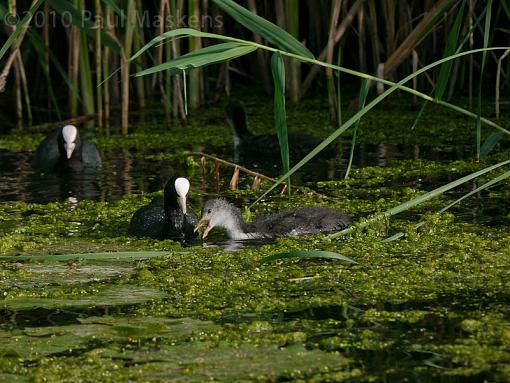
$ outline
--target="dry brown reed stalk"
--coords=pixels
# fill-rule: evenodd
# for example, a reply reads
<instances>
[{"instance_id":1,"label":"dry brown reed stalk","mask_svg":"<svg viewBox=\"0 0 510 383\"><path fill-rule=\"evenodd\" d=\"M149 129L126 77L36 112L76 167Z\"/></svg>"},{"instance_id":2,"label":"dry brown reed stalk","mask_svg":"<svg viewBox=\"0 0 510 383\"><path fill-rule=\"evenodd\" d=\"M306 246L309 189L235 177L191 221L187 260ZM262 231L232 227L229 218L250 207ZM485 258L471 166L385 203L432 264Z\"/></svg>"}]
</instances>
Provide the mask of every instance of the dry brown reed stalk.
<instances>
[{"instance_id":1,"label":"dry brown reed stalk","mask_svg":"<svg viewBox=\"0 0 510 383\"><path fill-rule=\"evenodd\" d=\"M153 77L152 88L154 89L157 83L161 96L166 124L168 128L171 126L171 105L170 101L171 93L171 89L165 85L165 77L163 72L160 72ZM171 16L169 0L161 0L159 10L159 14L160 20L165 20L165 17L169 17ZM156 49L155 65L160 65L163 61L164 47L169 51L168 43L158 45ZM159 35L164 34L166 23L162 22L159 24L158 33Z\"/></svg>"},{"instance_id":2,"label":"dry brown reed stalk","mask_svg":"<svg viewBox=\"0 0 510 383\"><path fill-rule=\"evenodd\" d=\"M301 73L301 64L299 60L294 59L290 59L288 63L288 76L286 76L288 89L288 94L291 102L296 103L299 101L300 97ZM299 4L300 0L288 0L286 3L287 29L290 34L298 40L299 40Z\"/></svg>"},{"instance_id":3,"label":"dry brown reed stalk","mask_svg":"<svg viewBox=\"0 0 510 383\"><path fill-rule=\"evenodd\" d=\"M334 35L337 28L339 18L342 4L342 0L335 0L334 4L332 4L332 9L330 21L330 26L329 30L327 47L326 60L329 64L333 63L334 50L336 45ZM328 94L328 100L330 117L332 121L337 121L337 99L334 82L333 70L330 68L326 68L326 74Z\"/></svg>"},{"instance_id":4,"label":"dry brown reed stalk","mask_svg":"<svg viewBox=\"0 0 510 383\"><path fill-rule=\"evenodd\" d=\"M49 22L45 22L43 29L43 41L45 49L44 57L45 69L49 78L51 78L50 65L50 47L49 26ZM49 3L45 2L43 11L45 20L49 20L50 11L49 8ZM48 92L47 103L48 111L50 111L51 106L50 87L50 83L48 87Z\"/></svg>"},{"instance_id":5,"label":"dry brown reed stalk","mask_svg":"<svg viewBox=\"0 0 510 383\"><path fill-rule=\"evenodd\" d=\"M78 81L79 75L79 66L80 44L80 32L78 28L74 26L70 26L68 46L69 48L69 56L68 75L73 86L76 90L80 89ZM78 100L78 96L74 90L70 89L69 92L69 109L70 115L77 115Z\"/></svg>"},{"instance_id":6,"label":"dry brown reed stalk","mask_svg":"<svg viewBox=\"0 0 510 383\"><path fill-rule=\"evenodd\" d=\"M104 124L107 129L107 133L109 133L110 121L111 110L111 106L110 89L112 85L111 79L109 79L110 69L110 49L106 44L102 55L103 59L102 64L105 81L103 85L104 93ZM113 10L107 5L105 5L104 12L106 16L106 22L105 29L107 34L112 38L115 34L112 20L113 18Z\"/></svg>"},{"instance_id":7,"label":"dry brown reed stalk","mask_svg":"<svg viewBox=\"0 0 510 383\"><path fill-rule=\"evenodd\" d=\"M421 20L411 32L407 36L401 44L393 51L384 64L384 78L390 78L393 73L400 64L407 58L408 58L414 48L433 28L429 28L430 24L439 16L442 16L442 11L457 0L440 0L435 3L432 6L423 16Z\"/></svg>"},{"instance_id":8,"label":"dry brown reed stalk","mask_svg":"<svg viewBox=\"0 0 510 383\"><path fill-rule=\"evenodd\" d=\"M267 94L271 94L272 88L272 84L269 76L268 69L269 68L268 64L267 55L264 50L258 49L256 52L258 63L259 61L258 70L261 77L262 83L264 90ZM248 0L248 9L253 13L257 15L257 5L255 0ZM254 41L259 44L263 44L264 42L258 34L254 33L253 36ZM276 6L281 0L276 0L275 2ZM277 18L279 13L277 9Z\"/></svg>"},{"instance_id":9,"label":"dry brown reed stalk","mask_svg":"<svg viewBox=\"0 0 510 383\"><path fill-rule=\"evenodd\" d=\"M356 0L356 2L352 5L335 32L334 39L335 44L339 42L344 35L348 28L351 24L360 8L363 4L364 0ZM301 87L301 97L307 92L320 69L320 66L313 66L310 70L303 83ZM317 60L322 61L326 58L327 52L327 45L321 52L317 59Z\"/></svg>"},{"instance_id":10,"label":"dry brown reed stalk","mask_svg":"<svg viewBox=\"0 0 510 383\"><path fill-rule=\"evenodd\" d=\"M28 27L30 23L31 17L29 21L25 26L23 30L11 47L11 53L7 59L0 75L0 93L5 91L6 81L9 74L12 66L16 62L16 57L19 53L19 49L27 31L28 31ZM38 0L33 0L30 7L33 7Z\"/></svg>"},{"instance_id":11,"label":"dry brown reed stalk","mask_svg":"<svg viewBox=\"0 0 510 383\"><path fill-rule=\"evenodd\" d=\"M496 78L495 93L496 91L495 98L495 115L496 119L500 120L500 89L501 69L502 61L510 55L510 48L503 53L503 54L498 60L497 65Z\"/></svg>"},{"instance_id":12,"label":"dry brown reed stalk","mask_svg":"<svg viewBox=\"0 0 510 383\"><path fill-rule=\"evenodd\" d=\"M123 135L127 135L129 130L129 104L130 98L129 89L130 91L129 82L130 64L129 59L132 50L134 30L136 22L136 4L134 0L128 0L127 5L126 22L124 34L124 39L121 51L121 88L122 100L121 123L121 132Z\"/></svg>"},{"instance_id":13,"label":"dry brown reed stalk","mask_svg":"<svg viewBox=\"0 0 510 383\"><path fill-rule=\"evenodd\" d=\"M101 31L102 27L101 22L103 16L101 6L100 0L95 0L96 24L95 26L96 30L95 62L96 70L96 92L97 114L97 124L100 129L103 125L103 95L102 97L103 89L101 84L102 80L102 59L101 36Z\"/></svg>"},{"instance_id":14,"label":"dry brown reed stalk","mask_svg":"<svg viewBox=\"0 0 510 383\"><path fill-rule=\"evenodd\" d=\"M201 97L200 78L202 71L201 69L194 69L189 72L189 81L188 94L189 104L192 109L197 109L201 104ZM199 0L188 0L188 15L191 16L188 20L200 20L200 7ZM189 51L193 51L202 48L202 42L200 37L189 37ZM200 21L196 21L196 25L192 25L193 29L201 30Z\"/></svg>"}]
</instances>

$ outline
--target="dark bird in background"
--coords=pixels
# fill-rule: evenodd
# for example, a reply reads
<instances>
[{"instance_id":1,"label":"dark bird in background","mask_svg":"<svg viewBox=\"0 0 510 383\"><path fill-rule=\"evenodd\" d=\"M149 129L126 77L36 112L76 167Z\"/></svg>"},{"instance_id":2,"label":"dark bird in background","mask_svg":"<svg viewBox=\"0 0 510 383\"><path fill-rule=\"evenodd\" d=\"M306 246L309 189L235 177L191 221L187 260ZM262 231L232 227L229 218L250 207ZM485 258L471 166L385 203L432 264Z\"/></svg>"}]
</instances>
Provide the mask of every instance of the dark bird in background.
<instances>
[{"instance_id":1,"label":"dark bird in background","mask_svg":"<svg viewBox=\"0 0 510 383\"><path fill-rule=\"evenodd\" d=\"M44 170L67 171L82 171L85 167L97 168L101 166L101 159L97 148L84 137L80 135L78 129L73 125L67 125L48 134L44 140L38 146L32 160L32 164L34 168Z\"/></svg>"},{"instance_id":2,"label":"dark bird in background","mask_svg":"<svg viewBox=\"0 0 510 383\"><path fill-rule=\"evenodd\" d=\"M227 122L233 131L234 148L236 155L236 161L254 158L270 161L277 161L281 158L279 145L277 136L272 134L254 135L248 129L245 110L239 102L229 102L225 108ZM318 139L306 133L294 131L288 131L289 157L292 163L299 161L322 142ZM316 155L316 158L327 159L335 156L336 152L333 146L329 145Z\"/></svg>"},{"instance_id":3,"label":"dark bird in background","mask_svg":"<svg viewBox=\"0 0 510 383\"><path fill-rule=\"evenodd\" d=\"M281 236L296 236L312 234L322 232L330 232L339 231L347 227L351 222L351 215L323 207L305 207L290 209L284 209L277 213L258 217L251 223L246 223L234 205L223 199L207 200L203 207L200 219L195 227L195 232L202 226L206 225L202 238L206 237L212 228L220 227L225 229L230 239L235 240L241 240L263 238L269 238Z\"/></svg>"},{"instance_id":4,"label":"dark bird in background","mask_svg":"<svg viewBox=\"0 0 510 383\"><path fill-rule=\"evenodd\" d=\"M133 215L130 223L129 234L139 237L150 237L156 239L171 239L183 242L191 239L195 236L194 227L197 221L196 215L187 203L187 196L190 186L189 181L183 177L172 177L166 184L164 190L164 196L154 198L151 203L138 209Z\"/></svg>"}]
</instances>

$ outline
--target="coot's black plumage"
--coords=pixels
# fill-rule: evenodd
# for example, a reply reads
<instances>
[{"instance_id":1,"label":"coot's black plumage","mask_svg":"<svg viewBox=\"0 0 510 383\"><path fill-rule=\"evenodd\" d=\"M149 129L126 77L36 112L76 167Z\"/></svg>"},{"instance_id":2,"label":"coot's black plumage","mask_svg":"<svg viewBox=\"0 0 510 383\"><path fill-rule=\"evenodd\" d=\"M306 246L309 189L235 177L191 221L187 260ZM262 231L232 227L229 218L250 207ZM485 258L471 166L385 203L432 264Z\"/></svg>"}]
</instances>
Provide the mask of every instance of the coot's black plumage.
<instances>
[{"instance_id":1,"label":"coot's black plumage","mask_svg":"<svg viewBox=\"0 0 510 383\"><path fill-rule=\"evenodd\" d=\"M186 178L180 177L172 177L166 184L163 197L154 198L151 203L138 209L134 214L130 223L130 234L139 237L149 237L157 239L172 239L182 241L186 241L191 239L195 236L194 227L197 221L197 217L191 208L187 206L186 198L189 187L189 182Z\"/></svg>"},{"instance_id":2,"label":"coot's black plumage","mask_svg":"<svg viewBox=\"0 0 510 383\"><path fill-rule=\"evenodd\" d=\"M236 240L263 238L270 238L280 236L295 236L311 234L321 232L330 232L342 230L351 223L351 215L323 207L305 207L290 209L285 209L275 214L258 217L250 224L246 223L242 218L238 210L230 203L223 199L207 200L202 210L201 218L195 227L195 231L201 226L206 225L203 235L204 239L213 227L223 227L231 239Z\"/></svg>"},{"instance_id":3,"label":"coot's black plumage","mask_svg":"<svg viewBox=\"0 0 510 383\"><path fill-rule=\"evenodd\" d=\"M40 143L34 155L32 162L33 167L45 170L70 171L80 171L87 167L97 168L101 166L101 159L98 151L95 146L79 133L78 129L72 125L67 125L62 128L59 128L48 134L46 138Z\"/></svg>"},{"instance_id":4,"label":"coot's black plumage","mask_svg":"<svg viewBox=\"0 0 510 383\"><path fill-rule=\"evenodd\" d=\"M227 121L232 129L234 141L234 148L239 159L254 158L277 161L280 157L280 150L277 136L269 134L257 135L253 135L247 127L246 114L242 105L238 102L229 102L225 108ZM298 161L314 149L321 141L310 135L302 132L292 131L288 131L289 156L292 162ZM322 150L317 156L322 159L335 157L336 153L335 148L330 145Z\"/></svg>"}]
</instances>

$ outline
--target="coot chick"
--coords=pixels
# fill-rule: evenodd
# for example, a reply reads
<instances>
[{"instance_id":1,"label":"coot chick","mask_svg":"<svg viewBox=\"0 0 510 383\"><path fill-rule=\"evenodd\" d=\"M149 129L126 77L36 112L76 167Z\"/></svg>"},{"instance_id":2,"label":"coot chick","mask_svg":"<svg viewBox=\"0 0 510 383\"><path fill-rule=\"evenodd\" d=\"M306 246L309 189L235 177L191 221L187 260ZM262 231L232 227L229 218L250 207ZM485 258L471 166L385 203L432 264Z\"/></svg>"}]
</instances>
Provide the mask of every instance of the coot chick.
<instances>
[{"instance_id":1,"label":"coot chick","mask_svg":"<svg viewBox=\"0 0 510 383\"><path fill-rule=\"evenodd\" d=\"M40 143L33 157L32 164L34 168L46 170L69 171L80 171L87 167L97 168L101 166L101 159L97 148L84 137L80 135L78 129L73 125L67 125L48 134L46 138Z\"/></svg>"},{"instance_id":2,"label":"coot chick","mask_svg":"<svg viewBox=\"0 0 510 383\"><path fill-rule=\"evenodd\" d=\"M195 232L202 226L206 225L202 238L206 237L211 229L217 226L225 229L231 240L240 240L262 238L270 238L280 236L295 236L311 234L321 232L328 232L339 231L347 227L351 221L350 215L342 212L322 207L305 207L290 209L285 209L275 214L258 217L250 224L246 223L242 218L238 210L230 203L223 199L207 200L202 210L201 218L195 226Z\"/></svg>"},{"instance_id":3,"label":"coot chick","mask_svg":"<svg viewBox=\"0 0 510 383\"><path fill-rule=\"evenodd\" d=\"M236 160L250 158L262 158L268 160L277 161L280 157L280 150L277 136L269 134L257 135L253 135L249 130L247 126L246 115L244 108L240 103L235 101L228 103L225 109L227 121L232 129L234 142L234 149L236 153ZM314 149L322 141L310 135L302 132L292 131L288 131L289 158L293 162L297 162ZM315 156L323 159L335 157L336 152L333 146L329 145Z\"/></svg>"},{"instance_id":4,"label":"coot chick","mask_svg":"<svg viewBox=\"0 0 510 383\"><path fill-rule=\"evenodd\" d=\"M166 184L163 197L154 198L151 203L138 209L133 215L130 223L129 234L139 237L149 237L157 239L172 239L180 241L186 241L191 239L195 236L194 229L197 219L195 214L192 209L187 206L187 194L189 190L190 184L186 178L180 177L172 177Z\"/></svg>"}]
</instances>

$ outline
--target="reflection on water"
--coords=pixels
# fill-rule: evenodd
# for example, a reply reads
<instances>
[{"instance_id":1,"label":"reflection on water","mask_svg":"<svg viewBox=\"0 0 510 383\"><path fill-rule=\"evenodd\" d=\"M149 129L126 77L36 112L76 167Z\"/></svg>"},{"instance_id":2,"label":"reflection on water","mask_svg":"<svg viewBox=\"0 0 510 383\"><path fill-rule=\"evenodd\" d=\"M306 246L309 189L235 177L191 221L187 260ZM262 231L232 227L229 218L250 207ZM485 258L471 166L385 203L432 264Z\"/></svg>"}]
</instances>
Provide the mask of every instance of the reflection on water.
<instances>
[{"instance_id":1,"label":"reflection on water","mask_svg":"<svg viewBox=\"0 0 510 383\"><path fill-rule=\"evenodd\" d=\"M100 169L90 169L77 173L58 173L35 170L31 167L31 153L14 153L0 150L0 201L19 200L30 202L44 203L54 201L76 201L85 199L102 200L112 200L120 198L124 195L145 192L151 192L161 190L165 182L171 175L181 171L181 169L175 169L174 164L167 160L147 160L143 158L135 158L128 150L113 150L102 153L104 166Z\"/></svg>"},{"instance_id":2,"label":"reflection on water","mask_svg":"<svg viewBox=\"0 0 510 383\"><path fill-rule=\"evenodd\" d=\"M32 169L31 162L32 152L11 152L0 149L0 201L20 200L41 203L68 200L68 198L102 200L115 200L125 195L162 190L167 179L176 174L188 175L191 170L181 163L165 159L149 158L143 154L157 154L157 152L133 153L125 149L102 151L103 167L97 170L90 169L80 173L60 174L43 172ZM405 159L452 160L465 158L471 155L470 148L444 148L440 150L436 147L411 145L392 145L382 144L376 145L362 144L357 146L354 155L353 165L358 167L375 165L386 166L390 160ZM350 143L337 144L338 156L331 160L314 160L293 176L293 182L297 184L322 180L340 179L344 175L350 149ZM280 165L271 163L261 158L246 160L244 165L272 177L281 175ZM227 148L220 155L232 160L233 155Z\"/></svg>"}]
</instances>

